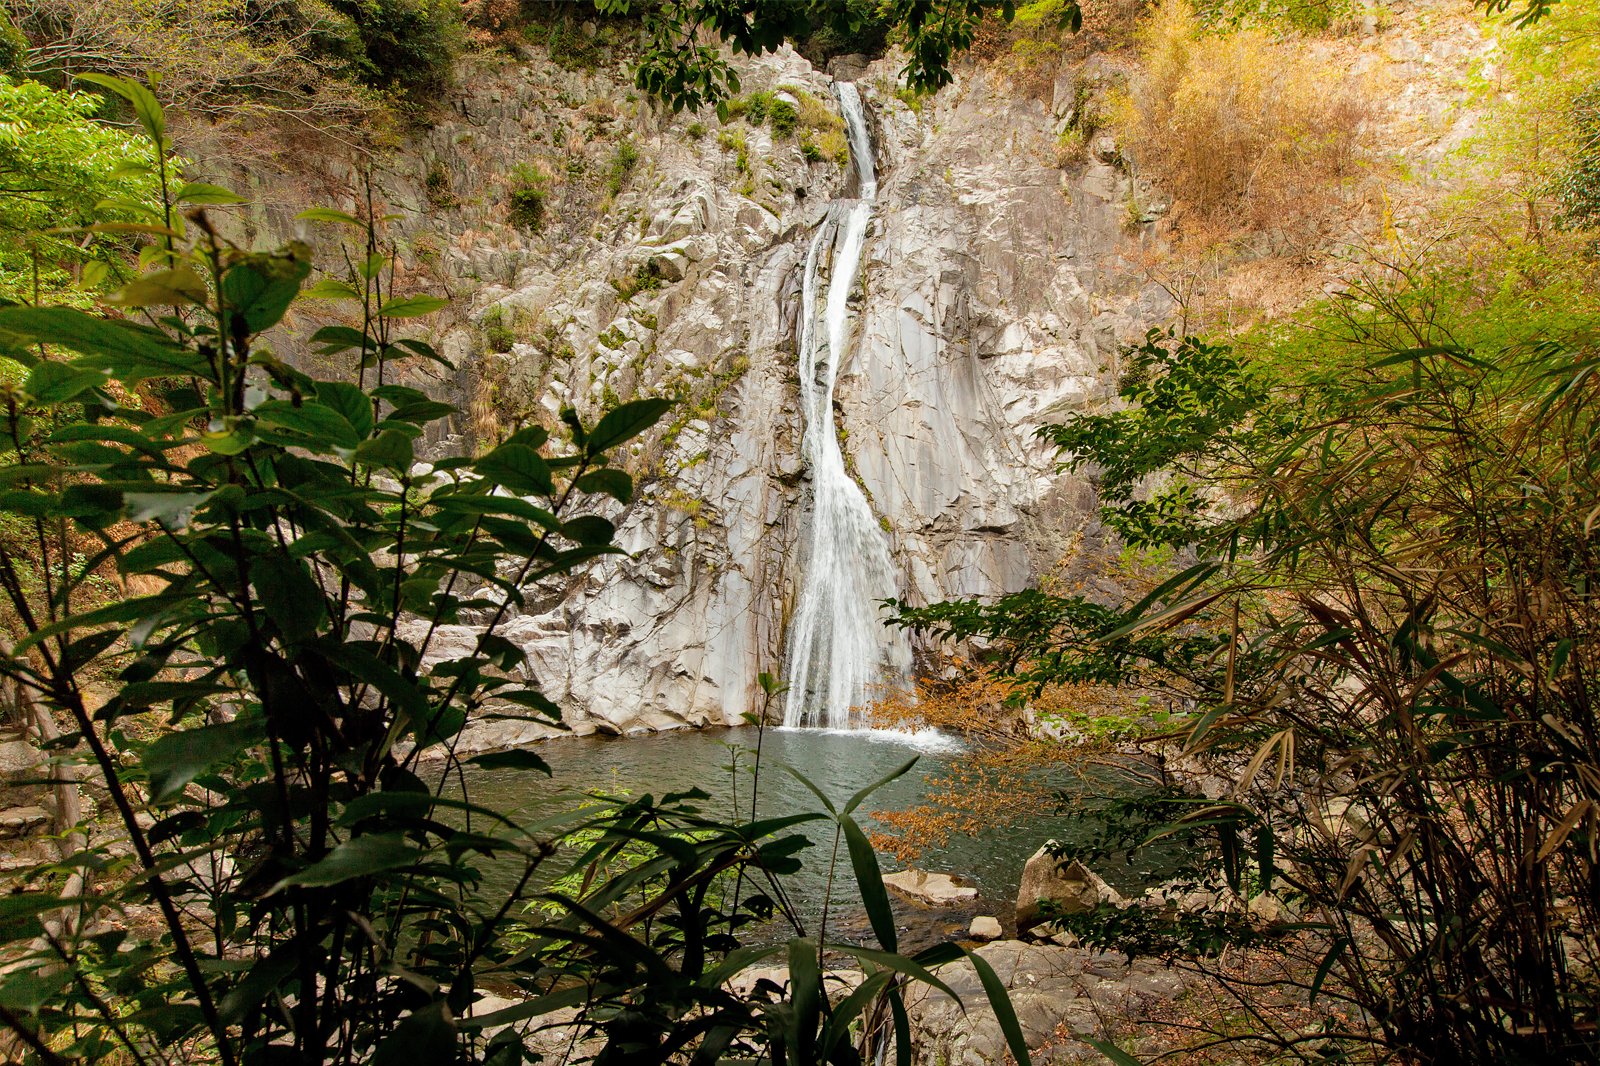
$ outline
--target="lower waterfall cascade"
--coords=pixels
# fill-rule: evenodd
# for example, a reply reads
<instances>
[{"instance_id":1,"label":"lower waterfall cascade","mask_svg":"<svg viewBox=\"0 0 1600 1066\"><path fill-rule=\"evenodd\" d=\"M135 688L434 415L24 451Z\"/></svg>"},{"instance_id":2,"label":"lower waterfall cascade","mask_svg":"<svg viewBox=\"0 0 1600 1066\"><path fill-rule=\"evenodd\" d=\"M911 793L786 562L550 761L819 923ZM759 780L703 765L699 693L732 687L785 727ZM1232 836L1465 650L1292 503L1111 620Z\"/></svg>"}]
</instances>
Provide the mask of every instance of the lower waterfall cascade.
<instances>
[{"instance_id":1,"label":"lower waterfall cascade","mask_svg":"<svg viewBox=\"0 0 1600 1066\"><path fill-rule=\"evenodd\" d=\"M852 728L861 724L853 711L885 689L904 685L910 666L910 649L904 634L882 624L879 603L897 594L897 577L885 533L862 488L847 470L834 411L834 395L841 365L849 355L852 335L849 299L859 280L866 238L877 198L875 161L861 97L854 83L838 82L836 89L846 128L859 197L834 199L810 244L804 263L798 345L801 404L804 421L802 452L811 476L811 511L801 586L788 640L789 688L783 722L786 727ZM826 287L819 317L819 290Z\"/></svg>"}]
</instances>

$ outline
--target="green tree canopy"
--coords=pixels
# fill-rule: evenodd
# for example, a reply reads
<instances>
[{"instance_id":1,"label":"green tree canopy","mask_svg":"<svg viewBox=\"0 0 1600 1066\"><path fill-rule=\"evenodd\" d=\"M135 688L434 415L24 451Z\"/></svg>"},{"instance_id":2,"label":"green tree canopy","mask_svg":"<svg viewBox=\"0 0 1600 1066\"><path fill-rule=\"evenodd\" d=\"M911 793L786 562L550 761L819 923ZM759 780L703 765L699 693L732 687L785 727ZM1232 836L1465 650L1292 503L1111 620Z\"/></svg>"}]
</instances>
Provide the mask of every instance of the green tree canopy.
<instances>
[{"instance_id":1,"label":"green tree canopy","mask_svg":"<svg viewBox=\"0 0 1600 1066\"><path fill-rule=\"evenodd\" d=\"M79 267L100 260L114 236L81 232L81 227L129 215L129 206L150 200L156 183L144 165L149 149L132 135L94 121L101 102L91 93L58 91L39 83L0 75L0 298L32 300L37 292L59 292L69 288Z\"/></svg>"}]
</instances>

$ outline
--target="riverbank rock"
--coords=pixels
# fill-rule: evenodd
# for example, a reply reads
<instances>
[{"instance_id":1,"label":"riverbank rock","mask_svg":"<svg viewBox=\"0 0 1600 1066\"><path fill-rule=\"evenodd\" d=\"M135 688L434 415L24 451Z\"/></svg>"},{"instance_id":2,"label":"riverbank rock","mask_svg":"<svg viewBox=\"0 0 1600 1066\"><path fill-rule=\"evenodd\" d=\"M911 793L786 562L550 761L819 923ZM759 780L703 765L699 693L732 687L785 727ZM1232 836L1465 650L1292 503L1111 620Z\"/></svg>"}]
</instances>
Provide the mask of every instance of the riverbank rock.
<instances>
[{"instance_id":1,"label":"riverbank rock","mask_svg":"<svg viewBox=\"0 0 1600 1066\"><path fill-rule=\"evenodd\" d=\"M977 888L961 884L953 875L908 869L885 875L883 879L884 885L911 901L927 906L946 906L976 899Z\"/></svg>"},{"instance_id":2,"label":"riverbank rock","mask_svg":"<svg viewBox=\"0 0 1600 1066\"><path fill-rule=\"evenodd\" d=\"M1178 1001L1187 988L1185 976L1155 960L1141 959L1130 964L1123 954L999 940L975 949L1006 989L1035 1063L1106 1062L1083 1038L1106 1039L1108 1021L1137 1019ZM989 1066L1008 1061L1005 1040L974 967L965 960L940 967L937 974L959 998L960 1002L931 987L913 983L907 994L915 1066Z\"/></svg>"},{"instance_id":3,"label":"riverbank rock","mask_svg":"<svg viewBox=\"0 0 1600 1066\"><path fill-rule=\"evenodd\" d=\"M1064 863L1050 853L1054 842L1047 842L1027 862L1023 871L1016 904L1016 924L1019 937L1048 919L1045 908L1056 913L1073 914L1092 910L1103 903L1123 907L1126 902L1118 892L1082 863L1075 860Z\"/></svg>"},{"instance_id":4,"label":"riverbank rock","mask_svg":"<svg viewBox=\"0 0 1600 1066\"><path fill-rule=\"evenodd\" d=\"M999 939L1003 932L1002 927L998 919L992 916L979 916L974 918L969 927L969 938L976 940L992 941Z\"/></svg>"},{"instance_id":5,"label":"riverbank rock","mask_svg":"<svg viewBox=\"0 0 1600 1066\"><path fill-rule=\"evenodd\" d=\"M0 837L17 837L44 828L50 821L49 812L34 804L0 810Z\"/></svg>"}]
</instances>

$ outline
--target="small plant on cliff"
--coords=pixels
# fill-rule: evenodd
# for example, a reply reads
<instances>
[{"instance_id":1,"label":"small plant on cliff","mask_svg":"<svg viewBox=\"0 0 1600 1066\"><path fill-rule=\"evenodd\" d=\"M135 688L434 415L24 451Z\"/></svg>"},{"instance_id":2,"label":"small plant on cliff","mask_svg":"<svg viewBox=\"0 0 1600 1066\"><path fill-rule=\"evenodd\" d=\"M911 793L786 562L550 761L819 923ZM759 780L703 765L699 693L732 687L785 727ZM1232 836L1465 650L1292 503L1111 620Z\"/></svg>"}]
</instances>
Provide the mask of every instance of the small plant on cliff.
<instances>
[{"instance_id":1,"label":"small plant on cliff","mask_svg":"<svg viewBox=\"0 0 1600 1066\"><path fill-rule=\"evenodd\" d=\"M544 170L529 164L519 164L511 172L508 198L510 219L514 224L535 232L541 228L544 220L549 190L549 179Z\"/></svg>"},{"instance_id":2,"label":"small plant on cliff","mask_svg":"<svg viewBox=\"0 0 1600 1066\"><path fill-rule=\"evenodd\" d=\"M494 305L485 312L482 321L485 341L490 352L501 353L510 352L516 340L516 332L506 320L507 315L502 306Z\"/></svg>"},{"instance_id":3,"label":"small plant on cliff","mask_svg":"<svg viewBox=\"0 0 1600 1066\"><path fill-rule=\"evenodd\" d=\"M435 207L449 207L455 205L456 200L452 187L451 174L444 161L435 159L429 165L423 182L428 203Z\"/></svg>"},{"instance_id":4,"label":"small plant on cliff","mask_svg":"<svg viewBox=\"0 0 1600 1066\"><path fill-rule=\"evenodd\" d=\"M607 191L612 197L620 192L638 164L640 157L640 152L632 140L624 139L619 142L608 166L606 182Z\"/></svg>"},{"instance_id":5,"label":"small plant on cliff","mask_svg":"<svg viewBox=\"0 0 1600 1066\"><path fill-rule=\"evenodd\" d=\"M790 101L781 97L775 97L769 108L769 120L774 135L778 137L787 137L795 131L800 122L798 107Z\"/></svg>"}]
</instances>

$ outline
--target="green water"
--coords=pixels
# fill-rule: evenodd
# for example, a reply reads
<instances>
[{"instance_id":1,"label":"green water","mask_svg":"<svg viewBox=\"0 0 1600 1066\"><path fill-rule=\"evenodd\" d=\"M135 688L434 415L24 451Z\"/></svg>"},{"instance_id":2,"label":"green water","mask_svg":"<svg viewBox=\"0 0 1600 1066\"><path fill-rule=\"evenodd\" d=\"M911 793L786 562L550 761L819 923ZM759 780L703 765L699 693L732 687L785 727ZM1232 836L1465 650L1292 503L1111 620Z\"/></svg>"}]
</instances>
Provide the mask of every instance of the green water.
<instances>
[{"instance_id":1,"label":"green water","mask_svg":"<svg viewBox=\"0 0 1600 1066\"><path fill-rule=\"evenodd\" d=\"M537 751L552 767L553 777L527 771L468 771L466 782L474 801L530 822L578 807L588 790L635 798L699 788L711 796L701 806L706 815L734 815L735 780L729 770L732 746L755 748L756 729L745 727L725 730L689 730L625 738L568 738L545 743ZM871 833L871 812L905 807L920 801L927 792L926 775L940 771L961 755L961 746L945 737L866 731L790 730L768 728L764 738L757 815L765 817L823 809L817 798L779 764L786 764L807 777L837 805L915 755L919 761L911 772L880 789L858 810L857 817ZM1047 806L1012 824L991 825L978 835L953 837L945 846L925 852L915 863L919 868L955 874L979 888L981 909L1009 917L1024 863L1047 839L1084 840L1095 828L1086 815L1065 813ZM815 845L802 853L805 867L785 884L803 915L821 911L833 841L832 822L801 827ZM1108 774L1090 781L1058 773L1047 782L1062 792L1094 798L1132 791L1132 782ZM1098 871L1119 889L1137 891L1160 876L1160 856L1151 856L1132 866L1115 862ZM833 899L847 908L856 897L842 846ZM742 771L737 778L739 816L749 818L751 776ZM485 876L491 889L510 888L510 872L490 869ZM886 871L898 866L890 856L879 856Z\"/></svg>"}]
</instances>

